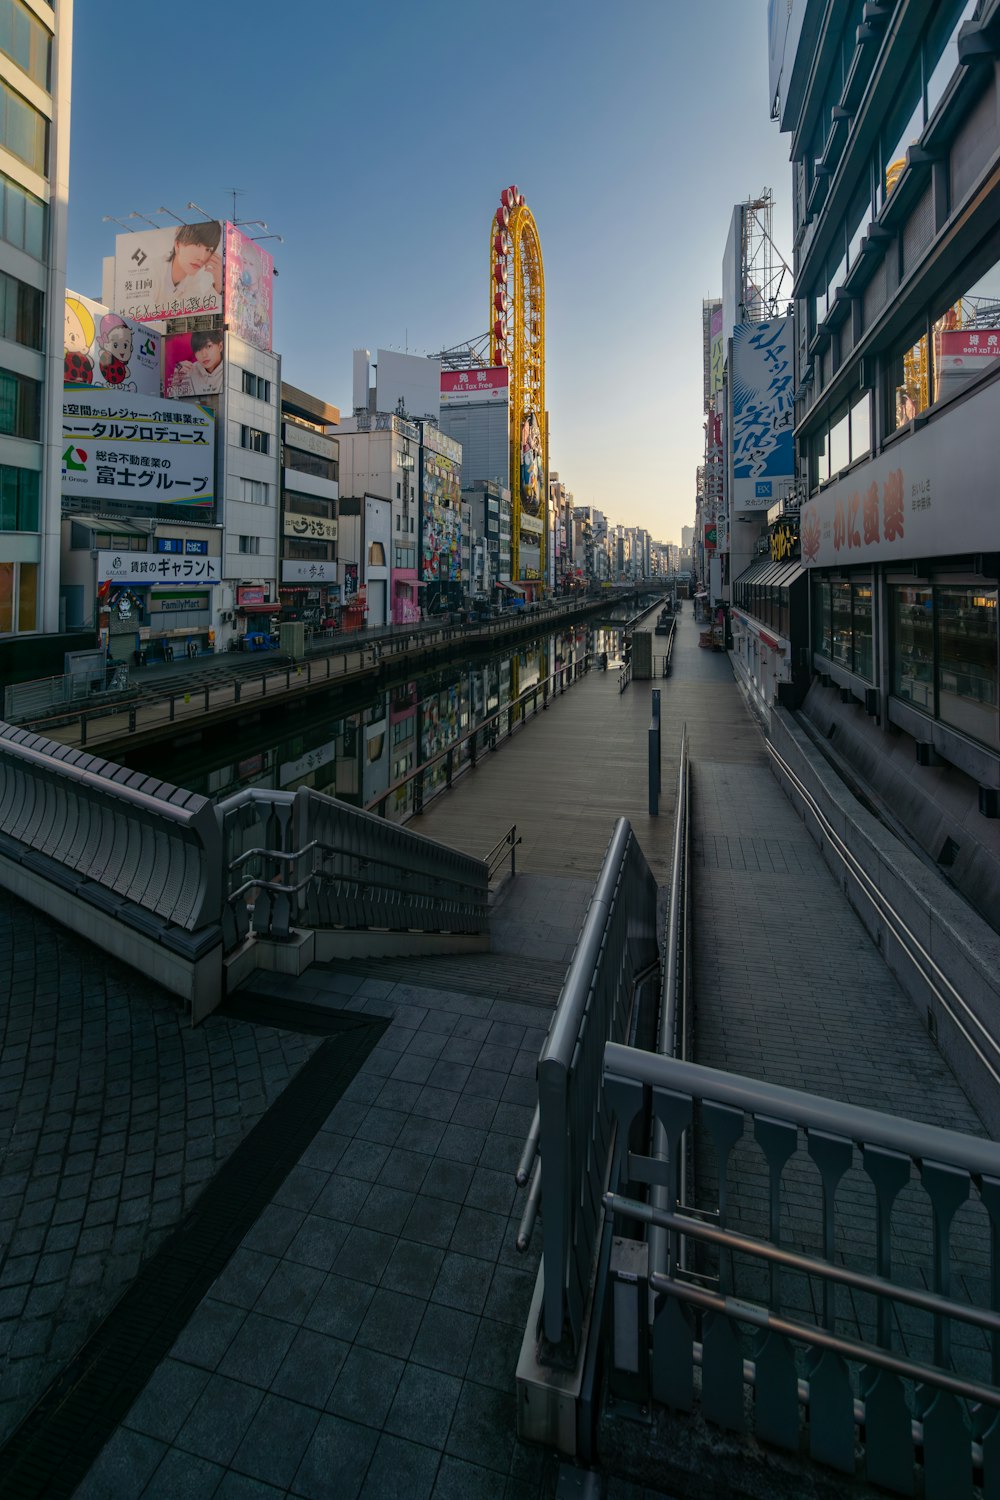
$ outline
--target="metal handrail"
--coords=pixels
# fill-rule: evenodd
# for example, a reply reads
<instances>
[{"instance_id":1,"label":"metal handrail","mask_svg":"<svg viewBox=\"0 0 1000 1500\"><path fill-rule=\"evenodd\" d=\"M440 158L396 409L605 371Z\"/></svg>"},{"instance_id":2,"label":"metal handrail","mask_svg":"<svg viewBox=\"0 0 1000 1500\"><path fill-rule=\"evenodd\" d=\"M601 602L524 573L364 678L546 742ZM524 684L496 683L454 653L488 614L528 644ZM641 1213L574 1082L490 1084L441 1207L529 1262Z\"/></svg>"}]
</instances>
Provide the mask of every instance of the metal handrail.
<instances>
[{"instance_id":1,"label":"metal handrail","mask_svg":"<svg viewBox=\"0 0 1000 1500\"><path fill-rule=\"evenodd\" d=\"M491 877L505 860L508 850L510 855L512 876L516 875L516 848L524 841L517 834L515 823L497 842L493 847L484 857Z\"/></svg>"},{"instance_id":2,"label":"metal handrail","mask_svg":"<svg viewBox=\"0 0 1000 1500\"><path fill-rule=\"evenodd\" d=\"M827 817L809 790L771 742L766 741L768 752L816 820L834 852L889 929L898 946L908 958L971 1047L996 1084L1000 1085L1000 1043L987 1029L912 930L876 885ZM976 1029L983 1043L992 1050L994 1061L987 1057L965 1024L959 1010Z\"/></svg>"}]
</instances>

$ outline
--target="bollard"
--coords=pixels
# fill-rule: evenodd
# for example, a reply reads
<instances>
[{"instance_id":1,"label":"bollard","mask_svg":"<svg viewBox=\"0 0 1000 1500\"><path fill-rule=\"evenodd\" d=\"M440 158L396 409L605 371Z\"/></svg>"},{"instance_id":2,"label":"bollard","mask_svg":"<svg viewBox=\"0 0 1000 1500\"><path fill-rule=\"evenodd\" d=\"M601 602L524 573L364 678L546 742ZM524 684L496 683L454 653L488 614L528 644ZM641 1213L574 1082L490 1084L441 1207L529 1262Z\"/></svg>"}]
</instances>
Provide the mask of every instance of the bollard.
<instances>
[{"instance_id":1,"label":"bollard","mask_svg":"<svg viewBox=\"0 0 1000 1500\"><path fill-rule=\"evenodd\" d=\"M134 733L136 728L136 707L133 705L129 707L129 733Z\"/></svg>"},{"instance_id":2,"label":"bollard","mask_svg":"<svg viewBox=\"0 0 1000 1500\"><path fill-rule=\"evenodd\" d=\"M659 782L658 751L659 741L659 731L657 723L654 719L650 724L648 732L648 807L649 815L658 816Z\"/></svg>"},{"instance_id":3,"label":"bollard","mask_svg":"<svg viewBox=\"0 0 1000 1500\"><path fill-rule=\"evenodd\" d=\"M662 790L662 759L661 750L662 746L661 723L661 697L660 690L653 689L651 694L653 717L656 730L657 783L657 791Z\"/></svg>"}]
</instances>

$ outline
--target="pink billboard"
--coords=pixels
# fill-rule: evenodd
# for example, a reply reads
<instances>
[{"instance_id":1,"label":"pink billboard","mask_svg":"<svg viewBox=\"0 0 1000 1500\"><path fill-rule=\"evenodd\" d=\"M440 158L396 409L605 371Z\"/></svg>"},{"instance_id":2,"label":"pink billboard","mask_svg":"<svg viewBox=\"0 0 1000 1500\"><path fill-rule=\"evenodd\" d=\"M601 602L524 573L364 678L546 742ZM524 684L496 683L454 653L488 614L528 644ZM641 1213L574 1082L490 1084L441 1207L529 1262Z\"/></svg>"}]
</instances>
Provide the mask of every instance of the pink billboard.
<instances>
[{"instance_id":1,"label":"pink billboard","mask_svg":"<svg viewBox=\"0 0 1000 1500\"><path fill-rule=\"evenodd\" d=\"M441 371L441 406L477 402L507 401L508 396L509 374L507 367L491 367L452 371Z\"/></svg>"},{"instance_id":2,"label":"pink billboard","mask_svg":"<svg viewBox=\"0 0 1000 1500\"><path fill-rule=\"evenodd\" d=\"M225 229L225 319L231 332L244 341L263 351L271 351L272 344L273 257L232 224L227 223Z\"/></svg>"},{"instance_id":3,"label":"pink billboard","mask_svg":"<svg viewBox=\"0 0 1000 1500\"><path fill-rule=\"evenodd\" d=\"M163 339L163 394L170 399L197 398L221 393L224 381L224 332L220 329L169 335Z\"/></svg>"}]
</instances>

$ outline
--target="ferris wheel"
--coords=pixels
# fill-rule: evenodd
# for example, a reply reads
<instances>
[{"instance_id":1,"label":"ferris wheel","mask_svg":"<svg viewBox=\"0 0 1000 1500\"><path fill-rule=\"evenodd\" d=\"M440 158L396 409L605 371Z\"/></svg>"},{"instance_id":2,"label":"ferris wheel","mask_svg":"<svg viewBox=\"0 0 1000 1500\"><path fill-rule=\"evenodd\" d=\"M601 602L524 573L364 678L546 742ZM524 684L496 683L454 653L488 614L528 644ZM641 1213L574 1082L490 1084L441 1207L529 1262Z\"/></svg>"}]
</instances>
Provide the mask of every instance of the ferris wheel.
<instances>
[{"instance_id":1,"label":"ferris wheel","mask_svg":"<svg viewBox=\"0 0 1000 1500\"><path fill-rule=\"evenodd\" d=\"M490 226L490 364L509 370L510 478L512 513L512 577L545 579L545 567L548 453L545 399L545 317L544 276L540 240L533 215L515 184L504 190ZM539 564L534 564L536 538Z\"/></svg>"}]
</instances>

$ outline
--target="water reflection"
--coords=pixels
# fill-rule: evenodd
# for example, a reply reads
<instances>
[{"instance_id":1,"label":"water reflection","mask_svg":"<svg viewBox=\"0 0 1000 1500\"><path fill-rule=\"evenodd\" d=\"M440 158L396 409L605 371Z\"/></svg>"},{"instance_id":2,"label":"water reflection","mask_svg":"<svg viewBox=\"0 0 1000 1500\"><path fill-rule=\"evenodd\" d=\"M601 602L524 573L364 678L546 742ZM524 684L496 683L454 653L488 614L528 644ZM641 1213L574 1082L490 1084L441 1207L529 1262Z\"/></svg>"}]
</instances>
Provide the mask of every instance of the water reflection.
<instances>
[{"instance_id":1,"label":"water reflection","mask_svg":"<svg viewBox=\"0 0 1000 1500\"><path fill-rule=\"evenodd\" d=\"M416 679L392 683L361 706L319 712L306 708L281 724L227 726L198 746L158 748L133 762L215 800L252 785L291 791L307 786L360 807L384 804L385 817L402 822L448 778L447 758L434 762L417 781L406 777L453 747L452 772L473 754L469 734L499 712L502 720L476 736L476 753L489 747L492 738L507 731L506 710L522 695L536 688L540 707L547 682L559 670L576 675L606 651L610 668L620 659L623 637L621 629L580 626L573 630L540 638L498 655L457 662ZM531 700L512 710L514 721L533 712Z\"/></svg>"}]
</instances>

